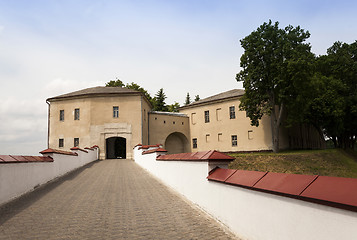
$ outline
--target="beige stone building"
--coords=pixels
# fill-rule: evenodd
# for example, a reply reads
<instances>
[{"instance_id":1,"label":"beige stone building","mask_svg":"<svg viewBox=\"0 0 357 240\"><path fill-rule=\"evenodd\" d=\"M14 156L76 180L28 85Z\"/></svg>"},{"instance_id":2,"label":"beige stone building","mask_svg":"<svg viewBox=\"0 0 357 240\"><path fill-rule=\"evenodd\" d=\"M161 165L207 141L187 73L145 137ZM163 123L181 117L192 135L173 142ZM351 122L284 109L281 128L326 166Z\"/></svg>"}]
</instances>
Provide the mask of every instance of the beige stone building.
<instances>
[{"instance_id":1,"label":"beige stone building","mask_svg":"<svg viewBox=\"0 0 357 240\"><path fill-rule=\"evenodd\" d=\"M133 147L139 143L144 145L161 144L170 153L188 152L210 150L217 150L225 152L272 150L270 120L268 116L263 117L259 127L252 127L244 111L239 111L239 99L245 91L236 89L209 97L180 108L180 113L158 112L152 111L152 106L143 93L134 90L117 87L94 87L46 99L49 107L48 114L48 148L67 150L76 146L83 148L98 145L100 149L100 158L133 158ZM322 141L313 129L302 126L298 128L281 130L281 139L280 148L321 148ZM301 139L308 139L309 145L303 146Z\"/></svg>"}]
</instances>

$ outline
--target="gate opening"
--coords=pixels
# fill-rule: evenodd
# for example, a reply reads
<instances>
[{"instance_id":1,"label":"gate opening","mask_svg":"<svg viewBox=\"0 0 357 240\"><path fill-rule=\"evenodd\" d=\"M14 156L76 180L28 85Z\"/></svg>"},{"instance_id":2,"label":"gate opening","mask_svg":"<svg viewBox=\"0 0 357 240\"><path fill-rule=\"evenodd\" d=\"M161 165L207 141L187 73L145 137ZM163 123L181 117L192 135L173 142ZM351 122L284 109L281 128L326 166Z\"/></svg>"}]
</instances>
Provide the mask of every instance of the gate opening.
<instances>
[{"instance_id":1,"label":"gate opening","mask_svg":"<svg viewBox=\"0 0 357 240\"><path fill-rule=\"evenodd\" d=\"M109 159L125 159L126 157L126 139L122 137L113 137L106 139L106 158Z\"/></svg>"}]
</instances>

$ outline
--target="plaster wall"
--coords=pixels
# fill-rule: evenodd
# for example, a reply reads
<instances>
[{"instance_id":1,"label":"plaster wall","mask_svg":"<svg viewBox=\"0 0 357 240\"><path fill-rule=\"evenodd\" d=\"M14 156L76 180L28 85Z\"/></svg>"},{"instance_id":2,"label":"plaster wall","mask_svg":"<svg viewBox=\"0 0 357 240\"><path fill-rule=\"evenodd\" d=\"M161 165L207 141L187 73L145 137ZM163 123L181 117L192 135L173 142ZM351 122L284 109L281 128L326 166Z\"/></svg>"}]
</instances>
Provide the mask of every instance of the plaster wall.
<instances>
[{"instance_id":1,"label":"plaster wall","mask_svg":"<svg viewBox=\"0 0 357 240\"><path fill-rule=\"evenodd\" d=\"M317 239L331 240L338 239L353 239L357 234L357 213L322 205L289 198L219 183L207 180L209 167L207 162L171 161L156 161L156 153L141 155L141 150L135 149L135 161L145 169L158 178L165 184L177 191L198 206L231 229L237 236L243 239L256 240L275 240L298 239L314 240Z\"/></svg>"},{"instance_id":2,"label":"plaster wall","mask_svg":"<svg viewBox=\"0 0 357 240\"><path fill-rule=\"evenodd\" d=\"M67 150L74 146L74 138L79 138L79 147L98 145L102 151L100 153L100 159L105 159L106 144L105 140L110 137L122 137L126 139L127 153L127 158L132 158L132 149L138 143L142 143L146 144L148 141L148 113L151 107L141 94L131 94L131 95L79 97L71 99L63 99L50 102L50 121L49 148ZM80 120L74 120L74 108L80 108ZM113 117L113 106L119 106L119 117ZM60 110L64 110L65 114L64 121L60 121ZM64 147L59 149L59 139L64 138Z\"/></svg>"},{"instance_id":3,"label":"plaster wall","mask_svg":"<svg viewBox=\"0 0 357 240\"><path fill-rule=\"evenodd\" d=\"M188 115L191 134L191 140L190 138L192 152L209 150L213 149L224 152L233 151L247 151L268 150L272 149L271 142L271 136L270 119L268 116L264 116L260 122L259 128L250 125L250 120L246 115L245 111L239 111L239 106L240 102L238 98L220 101L202 105L194 106L180 110L180 112ZM235 109L235 118L230 120L230 113L229 108L233 106ZM231 135L237 135L237 146L232 146ZM205 123L205 111L209 111L209 122ZM193 148L192 143L193 138L197 138L197 148Z\"/></svg>"},{"instance_id":4,"label":"plaster wall","mask_svg":"<svg viewBox=\"0 0 357 240\"><path fill-rule=\"evenodd\" d=\"M149 144L161 144L165 147L164 145L167 138L171 133L177 132L183 134L187 138L188 142L190 138L189 119L187 116L178 116L167 114L162 114L151 112L149 115Z\"/></svg>"}]
</instances>

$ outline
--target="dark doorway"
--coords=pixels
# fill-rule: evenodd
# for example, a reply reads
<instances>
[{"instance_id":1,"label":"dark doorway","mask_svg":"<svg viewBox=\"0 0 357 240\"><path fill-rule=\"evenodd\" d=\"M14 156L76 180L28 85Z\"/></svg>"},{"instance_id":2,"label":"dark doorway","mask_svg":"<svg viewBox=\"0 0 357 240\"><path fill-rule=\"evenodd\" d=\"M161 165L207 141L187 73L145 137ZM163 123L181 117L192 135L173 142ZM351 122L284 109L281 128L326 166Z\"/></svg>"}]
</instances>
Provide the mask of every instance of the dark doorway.
<instances>
[{"instance_id":1,"label":"dark doorway","mask_svg":"<svg viewBox=\"0 0 357 240\"><path fill-rule=\"evenodd\" d=\"M113 137L106 139L106 158L109 159L116 159L120 158L125 159L126 157L126 139L121 137Z\"/></svg>"}]
</instances>

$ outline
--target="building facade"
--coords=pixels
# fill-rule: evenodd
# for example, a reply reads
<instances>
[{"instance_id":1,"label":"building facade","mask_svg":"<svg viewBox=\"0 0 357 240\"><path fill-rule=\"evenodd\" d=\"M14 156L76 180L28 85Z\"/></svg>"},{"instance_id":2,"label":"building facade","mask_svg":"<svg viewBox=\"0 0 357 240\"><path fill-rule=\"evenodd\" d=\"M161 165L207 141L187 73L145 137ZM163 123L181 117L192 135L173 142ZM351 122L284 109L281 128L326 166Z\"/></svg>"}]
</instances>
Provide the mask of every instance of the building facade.
<instances>
[{"instance_id":1,"label":"building facade","mask_svg":"<svg viewBox=\"0 0 357 240\"><path fill-rule=\"evenodd\" d=\"M250 121L245 112L239 110L239 98L244 94L244 90L235 89L203 99L180 108L179 113L159 112L152 111L152 106L143 93L129 89L117 87L93 87L47 99L49 108L48 125L48 147L53 149L68 150L73 147L89 147L97 144L100 149L100 159L113 158L133 158L133 147L140 143L144 145L161 144L170 153L176 153L215 150L226 152L272 150L272 140L269 116L264 116L261 121L259 127L250 126ZM299 126L291 129L282 128L280 132L280 148L321 148L323 140L311 127Z\"/></svg>"}]
</instances>

